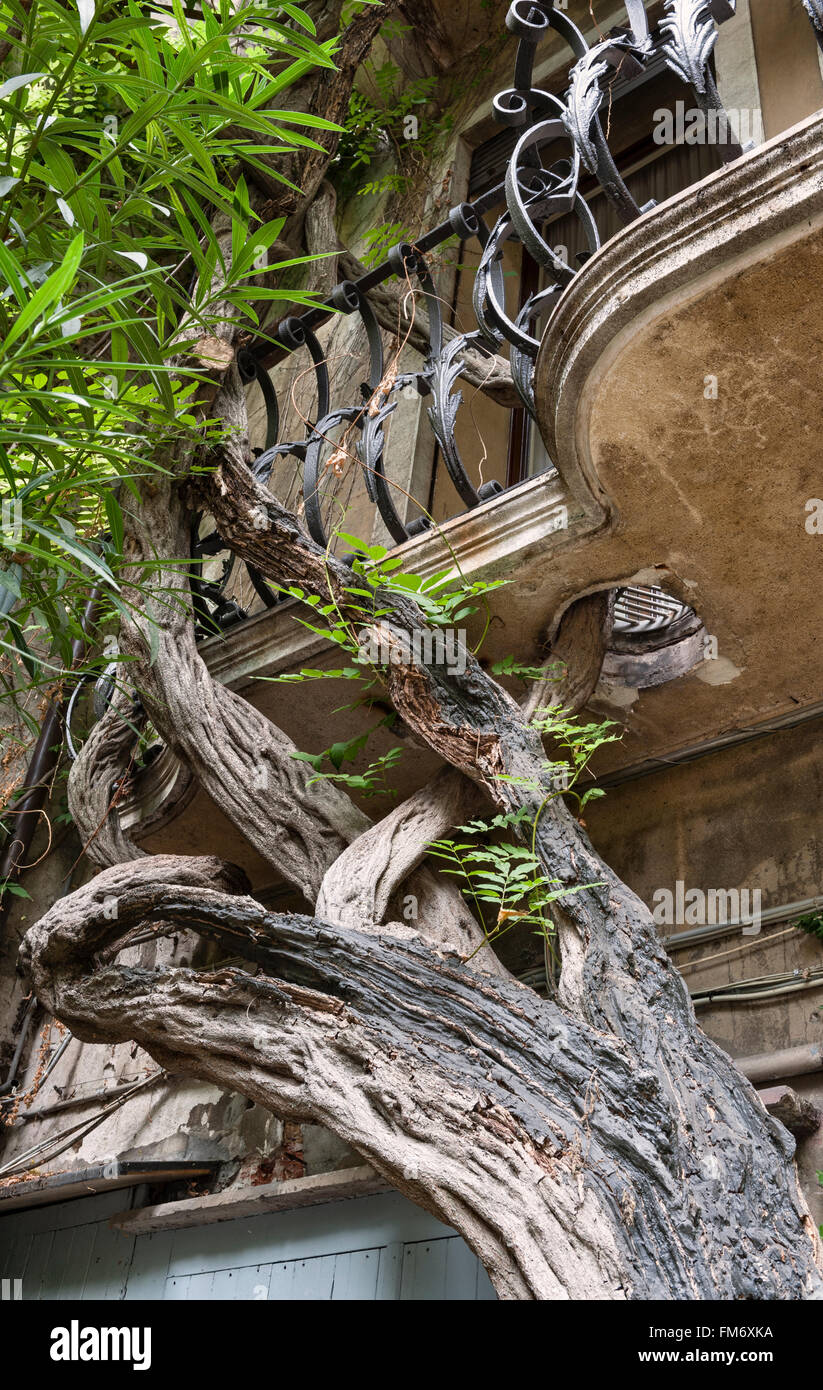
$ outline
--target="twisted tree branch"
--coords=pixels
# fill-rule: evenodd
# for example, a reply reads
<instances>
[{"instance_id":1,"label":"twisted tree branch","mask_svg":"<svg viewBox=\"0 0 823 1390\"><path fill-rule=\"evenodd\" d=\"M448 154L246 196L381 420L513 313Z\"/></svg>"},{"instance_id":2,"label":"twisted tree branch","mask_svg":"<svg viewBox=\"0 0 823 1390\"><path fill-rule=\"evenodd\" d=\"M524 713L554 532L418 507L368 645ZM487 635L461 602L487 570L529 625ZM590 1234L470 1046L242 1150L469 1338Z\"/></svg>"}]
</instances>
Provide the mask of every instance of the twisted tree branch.
<instances>
[{"instance_id":1,"label":"twisted tree branch","mask_svg":"<svg viewBox=\"0 0 823 1390\"><path fill-rule=\"evenodd\" d=\"M658 1075L632 1049L511 982L478 978L455 960L435 957L422 945L373 938L305 917L269 914L243 893L242 877L217 861L159 857L106 870L90 884L55 905L26 936L22 957L41 999L85 1041L136 1040L162 1065L238 1091L285 1117L325 1124L351 1144L401 1191L460 1232L480 1257L501 1296L510 1298L801 1297L818 1287L800 1206L784 1182L791 1140L745 1093L736 1113L741 1124L751 1122L783 1161L767 1174L735 1173L739 1181L756 1184L763 1224L755 1229L735 1228L736 1258L725 1255L726 1221L705 1225L706 1203L735 1201L715 1174L703 1178L701 1219L696 1219L694 1182L683 1183L688 1134ZM236 969L148 971L111 963L119 942L153 924L196 930L263 969L256 977ZM780 1211L781 1247L770 1228Z\"/></svg>"}]
</instances>

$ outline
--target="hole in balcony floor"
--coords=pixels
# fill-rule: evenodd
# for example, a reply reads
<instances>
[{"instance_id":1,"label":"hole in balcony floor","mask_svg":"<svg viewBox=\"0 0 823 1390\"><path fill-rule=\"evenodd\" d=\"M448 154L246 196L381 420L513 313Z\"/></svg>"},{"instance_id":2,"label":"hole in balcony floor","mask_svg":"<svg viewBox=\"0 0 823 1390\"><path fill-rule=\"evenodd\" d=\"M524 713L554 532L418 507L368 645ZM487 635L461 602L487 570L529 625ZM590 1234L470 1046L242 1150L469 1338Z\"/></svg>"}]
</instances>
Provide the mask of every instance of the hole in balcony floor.
<instances>
[{"instance_id":1,"label":"hole in balcony floor","mask_svg":"<svg viewBox=\"0 0 823 1390\"><path fill-rule=\"evenodd\" d=\"M660 588L652 587L627 586L616 591L615 616L611 645L603 664L601 681L610 686L638 690L659 686L688 673L705 659L707 635L699 616L692 608Z\"/></svg>"}]
</instances>

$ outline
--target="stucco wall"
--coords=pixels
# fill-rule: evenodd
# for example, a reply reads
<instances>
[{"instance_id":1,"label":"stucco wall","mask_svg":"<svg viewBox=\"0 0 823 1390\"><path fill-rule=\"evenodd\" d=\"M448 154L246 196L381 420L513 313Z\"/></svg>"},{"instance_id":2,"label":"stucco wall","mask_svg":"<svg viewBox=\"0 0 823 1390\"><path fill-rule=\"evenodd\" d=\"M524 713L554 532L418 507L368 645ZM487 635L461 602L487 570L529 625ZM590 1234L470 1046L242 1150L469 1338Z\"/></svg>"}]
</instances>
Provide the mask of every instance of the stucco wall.
<instances>
[{"instance_id":1,"label":"stucco wall","mask_svg":"<svg viewBox=\"0 0 823 1390\"><path fill-rule=\"evenodd\" d=\"M659 889L674 892L678 880L688 889L760 889L763 912L818 896L823 888L823 848L820 831L820 808L823 803L823 721L816 720L660 772L614 786L603 800L591 803L585 814L593 843L618 873L652 909ZM754 1056L807 1043L823 1044L823 988L818 987L759 1002L716 1003L697 1011L702 1027L734 1057ZM786 935L787 921L762 926L759 936L746 937L739 930L674 955L680 968L706 959L705 966L684 970L692 993L734 981L796 971L823 967L823 942L795 930ZM804 1184L818 1221L823 1221L823 1194L815 1176L823 1167L823 1129L800 1144L799 1158ZM823 1108L823 1074L782 1079ZM688 929L689 922L661 928L663 935Z\"/></svg>"}]
</instances>

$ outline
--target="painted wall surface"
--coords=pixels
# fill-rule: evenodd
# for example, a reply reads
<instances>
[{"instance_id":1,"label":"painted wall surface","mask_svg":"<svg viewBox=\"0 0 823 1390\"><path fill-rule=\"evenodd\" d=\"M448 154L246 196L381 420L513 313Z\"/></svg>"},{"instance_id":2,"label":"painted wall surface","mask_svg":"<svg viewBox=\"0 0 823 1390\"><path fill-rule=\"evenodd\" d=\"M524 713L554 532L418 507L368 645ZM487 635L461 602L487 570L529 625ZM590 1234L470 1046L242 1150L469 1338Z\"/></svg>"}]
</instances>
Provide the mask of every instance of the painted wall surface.
<instances>
[{"instance_id":1,"label":"painted wall surface","mask_svg":"<svg viewBox=\"0 0 823 1390\"><path fill-rule=\"evenodd\" d=\"M123 1210L129 1196L121 1191L0 1217L0 1277L25 1300L163 1300L466 1301L496 1299L485 1271L460 1237L395 1193L175 1231L129 1237L109 1225L110 1218Z\"/></svg>"},{"instance_id":2,"label":"painted wall surface","mask_svg":"<svg viewBox=\"0 0 823 1390\"><path fill-rule=\"evenodd\" d=\"M818 110L823 102L823 83L815 38L806 12L801 0L750 0L752 30L760 83L766 138L771 138Z\"/></svg>"}]
</instances>

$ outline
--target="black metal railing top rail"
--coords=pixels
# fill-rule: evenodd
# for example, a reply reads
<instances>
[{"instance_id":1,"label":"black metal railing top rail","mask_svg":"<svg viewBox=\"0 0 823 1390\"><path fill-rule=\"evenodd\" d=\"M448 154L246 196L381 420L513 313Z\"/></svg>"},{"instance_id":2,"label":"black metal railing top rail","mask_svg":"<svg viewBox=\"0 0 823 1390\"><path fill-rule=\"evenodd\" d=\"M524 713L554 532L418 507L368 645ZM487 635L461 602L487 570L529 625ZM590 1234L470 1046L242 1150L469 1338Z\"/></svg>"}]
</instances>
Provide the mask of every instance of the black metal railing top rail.
<instances>
[{"instance_id":1,"label":"black metal railing top rail","mask_svg":"<svg viewBox=\"0 0 823 1390\"><path fill-rule=\"evenodd\" d=\"M503 488L497 481L475 487L466 470L454 434L462 393L455 389L467 347L493 356L507 344L513 383L528 414L534 417L533 368L540 341L535 325L549 323L558 298L600 243L598 228L579 186L585 169L627 225L655 204L637 205L611 155L598 113L616 76L634 78L661 61L691 89L698 109L711 121L721 158L727 163L743 153L732 132L713 77L712 57L720 24L735 16L736 0L666 0L664 17L652 33L643 0L625 0L626 23L592 46L555 0L513 0L505 24L518 41L512 86L493 97L495 119L516 131L516 142L502 182L473 202L454 206L446 220L413 243L397 244L382 263L357 280L340 282L328 300L280 323L274 336L286 353L309 353L316 387L314 416L300 440L279 440L278 397L259 354L245 349L237 360L245 381L259 381L266 404L267 438L254 464L257 476L268 483L281 460L291 457L302 471L302 508L309 533L320 545L328 544L327 453L342 455L334 434L342 425L354 444L341 452L362 474L365 491L397 545L432 524L426 514L409 523L401 519L385 469L385 427L406 387L431 400L426 413L453 486L465 508L472 509ZM381 332L368 295L373 288L396 276L419 290L428 312L428 351L420 371L398 373L394 362L387 371ZM480 247L471 300L476 327L445 340L439 297L427 256L452 236ZM332 406L327 359L315 331L332 313L358 315L365 329L369 361L359 400ZM234 558L229 555L219 579L203 579L203 562L226 549L218 534L201 538L198 525L192 542L201 577L193 582L203 631L214 631L247 616L230 595ZM540 268L544 282L512 318L506 311L501 253L510 238L520 242ZM565 99L534 85L534 68L540 45L552 33L566 42L573 57ZM568 213L580 221L587 249L571 267L546 240L545 224ZM823 49L823 0L803 0L819 44ZM259 575L248 569L254 588L267 607L278 599ZM566 156L545 166L541 154L565 141ZM491 227L485 215L503 201L506 209Z\"/></svg>"}]
</instances>

